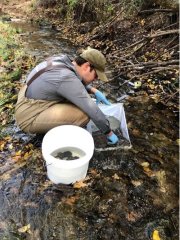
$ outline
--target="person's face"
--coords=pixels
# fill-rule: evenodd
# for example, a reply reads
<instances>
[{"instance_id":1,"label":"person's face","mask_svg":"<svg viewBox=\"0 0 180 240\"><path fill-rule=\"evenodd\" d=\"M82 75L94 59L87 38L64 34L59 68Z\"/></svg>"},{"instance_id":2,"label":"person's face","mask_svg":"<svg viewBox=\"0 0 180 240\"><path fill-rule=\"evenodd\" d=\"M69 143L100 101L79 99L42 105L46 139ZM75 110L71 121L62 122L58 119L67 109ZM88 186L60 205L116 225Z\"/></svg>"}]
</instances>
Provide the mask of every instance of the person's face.
<instances>
[{"instance_id":1,"label":"person's face","mask_svg":"<svg viewBox=\"0 0 180 240\"><path fill-rule=\"evenodd\" d=\"M81 67L82 68L81 75L81 76L83 80L83 83L88 84L89 84L98 78L98 77L95 70L90 64L91 63L86 62L88 63L84 63Z\"/></svg>"}]
</instances>

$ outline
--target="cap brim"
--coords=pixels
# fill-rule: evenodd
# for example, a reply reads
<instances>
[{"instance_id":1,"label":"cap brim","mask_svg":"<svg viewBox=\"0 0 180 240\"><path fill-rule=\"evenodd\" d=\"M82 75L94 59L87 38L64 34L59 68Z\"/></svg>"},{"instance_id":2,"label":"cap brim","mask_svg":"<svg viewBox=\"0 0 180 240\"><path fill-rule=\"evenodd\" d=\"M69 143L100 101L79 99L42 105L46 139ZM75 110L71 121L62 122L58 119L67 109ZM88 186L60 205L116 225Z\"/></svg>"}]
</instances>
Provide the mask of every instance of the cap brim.
<instances>
[{"instance_id":1,"label":"cap brim","mask_svg":"<svg viewBox=\"0 0 180 240\"><path fill-rule=\"evenodd\" d=\"M107 82L108 80L108 79L104 72L100 71L97 69L95 69L98 77L101 81Z\"/></svg>"}]
</instances>

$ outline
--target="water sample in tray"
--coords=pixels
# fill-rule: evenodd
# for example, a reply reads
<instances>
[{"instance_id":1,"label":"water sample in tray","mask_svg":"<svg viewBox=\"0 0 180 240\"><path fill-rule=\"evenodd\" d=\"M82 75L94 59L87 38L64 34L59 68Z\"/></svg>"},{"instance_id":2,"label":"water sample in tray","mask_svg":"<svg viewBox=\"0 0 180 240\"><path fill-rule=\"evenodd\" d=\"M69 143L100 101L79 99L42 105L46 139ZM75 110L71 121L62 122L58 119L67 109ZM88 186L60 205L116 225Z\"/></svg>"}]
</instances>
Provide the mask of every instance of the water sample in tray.
<instances>
[{"instance_id":1,"label":"water sample in tray","mask_svg":"<svg viewBox=\"0 0 180 240\"><path fill-rule=\"evenodd\" d=\"M65 147L57 149L51 153L52 156L60 160L68 160L66 161L74 160L84 157L86 155L84 151L83 150L76 147Z\"/></svg>"}]
</instances>

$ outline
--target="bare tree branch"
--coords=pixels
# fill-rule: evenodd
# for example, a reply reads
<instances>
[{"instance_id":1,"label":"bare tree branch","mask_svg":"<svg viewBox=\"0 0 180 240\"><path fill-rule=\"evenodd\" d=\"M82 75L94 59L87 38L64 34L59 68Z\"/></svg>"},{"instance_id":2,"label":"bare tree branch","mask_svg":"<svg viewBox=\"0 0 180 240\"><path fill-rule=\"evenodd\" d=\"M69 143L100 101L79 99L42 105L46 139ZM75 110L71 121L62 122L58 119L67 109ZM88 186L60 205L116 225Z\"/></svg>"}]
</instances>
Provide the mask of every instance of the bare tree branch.
<instances>
[{"instance_id":1,"label":"bare tree branch","mask_svg":"<svg viewBox=\"0 0 180 240\"><path fill-rule=\"evenodd\" d=\"M162 12L178 12L178 10L174 9L147 9L149 10L144 10L139 12L138 14L141 15L149 13Z\"/></svg>"}]
</instances>

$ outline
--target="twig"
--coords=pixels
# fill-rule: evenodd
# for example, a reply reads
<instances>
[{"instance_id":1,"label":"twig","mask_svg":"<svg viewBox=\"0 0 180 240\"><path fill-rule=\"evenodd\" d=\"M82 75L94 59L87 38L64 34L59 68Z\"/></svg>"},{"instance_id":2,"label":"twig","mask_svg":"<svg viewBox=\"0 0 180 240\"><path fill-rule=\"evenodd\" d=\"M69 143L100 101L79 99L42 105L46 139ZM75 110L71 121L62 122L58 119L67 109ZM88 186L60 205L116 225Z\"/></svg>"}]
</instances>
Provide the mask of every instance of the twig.
<instances>
[{"instance_id":1,"label":"twig","mask_svg":"<svg viewBox=\"0 0 180 240\"><path fill-rule=\"evenodd\" d=\"M110 26L119 15L123 13L122 12L126 9L123 9L119 12L118 12L116 16L109 22L101 26L99 30L98 29L99 32L90 38L85 40L87 41L85 42L90 41L91 41L103 35L104 33L104 29L108 26Z\"/></svg>"},{"instance_id":2,"label":"twig","mask_svg":"<svg viewBox=\"0 0 180 240\"><path fill-rule=\"evenodd\" d=\"M125 65L119 67L120 69L123 68L136 68L140 67L141 69L145 67L146 66L151 67L162 66L174 64L179 63L179 60L170 60L172 61L156 62L151 62L153 61L149 62L142 62L138 64L131 65L127 65L123 66Z\"/></svg>"},{"instance_id":3,"label":"twig","mask_svg":"<svg viewBox=\"0 0 180 240\"><path fill-rule=\"evenodd\" d=\"M155 69L159 70L157 69L162 70L175 69L179 69L179 65L171 65L168 67L156 67L152 68L152 69L157 70Z\"/></svg>"},{"instance_id":4,"label":"twig","mask_svg":"<svg viewBox=\"0 0 180 240\"><path fill-rule=\"evenodd\" d=\"M160 80L157 82L159 82L159 86L160 86L163 93L165 93L165 92Z\"/></svg>"},{"instance_id":5,"label":"twig","mask_svg":"<svg viewBox=\"0 0 180 240\"><path fill-rule=\"evenodd\" d=\"M167 42L169 43L164 46L165 52L169 51L166 49L166 48L170 46L177 38L177 36L176 36L169 42Z\"/></svg>"},{"instance_id":6,"label":"twig","mask_svg":"<svg viewBox=\"0 0 180 240\"><path fill-rule=\"evenodd\" d=\"M85 7L87 3L85 2L84 1L81 13L79 19L79 25L81 22L82 14L84 11Z\"/></svg>"},{"instance_id":7,"label":"twig","mask_svg":"<svg viewBox=\"0 0 180 240\"><path fill-rule=\"evenodd\" d=\"M178 12L178 9L177 11L174 9L149 9L147 10L140 11L138 14L140 14L138 15L150 13L161 12Z\"/></svg>"},{"instance_id":8,"label":"twig","mask_svg":"<svg viewBox=\"0 0 180 240\"><path fill-rule=\"evenodd\" d=\"M161 29L163 30L168 29L168 28L176 26L178 23L179 22L176 22L172 24Z\"/></svg>"},{"instance_id":9,"label":"twig","mask_svg":"<svg viewBox=\"0 0 180 240\"><path fill-rule=\"evenodd\" d=\"M134 43L129 46L128 46L125 48L117 51L117 52L122 51L124 51L137 45L145 41L147 41L147 39L151 39L156 37L160 37L160 36L172 34L177 33L179 33L179 29L174 29L172 30L164 31L160 31L155 34L150 35L146 36L144 36L144 39L142 39Z\"/></svg>"},{"instance_id":10,"label":"twig","mask_svg":"<svg viewBox=\"0 0 180 240\"><path fill-rule=\"evenodd\" d=\"M179 33L180 31L179 29L175 29L171 30L165 31L160 31L155 34L154 34L147 36L146 37L146 38L150 38L150 39L161 36L166 35L177 33Z\"/></svg>"},{"instance_id":11,"label":"twig","mask_svg":"<svg viewBox=\"0 0 180 240\"><path fill-rule=\"evenodd\" d=\"M140 77L152 74L162 71L171 69L171 70L175 68L179 69L179 66L177 65L173 65L170 67L164 67L156 68L152 71L144 73L140 75L136 75L131 78L130 81L134 79L135 78L140 78Z\"/></svg>"},{"instance_id":12,"label":"twig","mask_svg":"<svg viewBox=\"0 0 180 240\"><path fill-rule=\"evenodd\" d=\"M130 53L125 55L125 57L128 57L132 55L136 52L138 51L148 43L148 41L144 42L146 43L139 44L141 45L135 49L133 50L135 51L130 52Z\"/></svg>"},{"instance_id":13,"label":"twig","mask_svg":"<svg viewBox=\"0 0 180 240\"><path fill-rule=\"evenodd\" d=\"M176 45L169 49L169 51L170 51L175 48L180 46L179 45L178 43L177 45Z\"/></svg>"},{"instance_id":14,"label":"twig","mask_svg":"<svg viewBox=\"0 0 180 240\"><path fill-rule=\"evenodd\" d=\"M178 93L179 93L179 90L176 91L176 92L171 95L168 99L166 99L165 103L166 103L171 99Z\"/></svg>"},{"instance_id":15,"label":"twig","mask_svg":"<svg viewBox=\"0 0 180 240\"><path fill-rule=\"evenodd\" d=\"M120 51L124 51L132 47L133 47L138 44L143 43L141 42L145 41L145 39L142 39L134 43L129 46L128 46L125 48Z\"/></svg>"}]
</instances>

